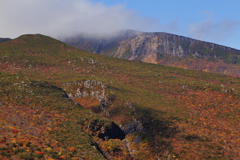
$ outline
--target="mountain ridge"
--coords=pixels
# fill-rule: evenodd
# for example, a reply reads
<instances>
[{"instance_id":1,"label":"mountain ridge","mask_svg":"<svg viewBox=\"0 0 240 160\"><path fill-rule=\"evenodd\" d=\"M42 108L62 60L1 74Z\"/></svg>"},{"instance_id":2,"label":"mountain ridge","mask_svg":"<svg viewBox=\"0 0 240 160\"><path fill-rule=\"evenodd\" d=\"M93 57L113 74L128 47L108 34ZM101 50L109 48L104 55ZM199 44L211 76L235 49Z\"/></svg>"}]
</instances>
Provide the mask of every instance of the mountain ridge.
<instances>
[{"instance_id":1,"label":"mountain ridge","mask_svg":"<svg viewBox=\"0 0 240 160\"><path fill-rule=\"evenodd\" d=\"M221 73L233 75L240 76L240 73L238 68L240 64L240 50L208 42L198 40L182 36L161 32L140 32L129 30L123 31L111 37L94 37L93 35L89 36L87 34L83 34L78 36L68 38L62 41L77 48L94 53L106 55L114 57L140 61L151 63L177 67L198 70L213 72L217 73Z\"/></svg>"},{"instance_id":2,"label":"mountain ridge","mask_svg":"<svg viewBox=\"0 0 240 160\"><path fill-rule=\"evenodd\" d=\"M7 38L0 38L0 43L8 41L13 39Z\"/></svg>"}]
</instances>

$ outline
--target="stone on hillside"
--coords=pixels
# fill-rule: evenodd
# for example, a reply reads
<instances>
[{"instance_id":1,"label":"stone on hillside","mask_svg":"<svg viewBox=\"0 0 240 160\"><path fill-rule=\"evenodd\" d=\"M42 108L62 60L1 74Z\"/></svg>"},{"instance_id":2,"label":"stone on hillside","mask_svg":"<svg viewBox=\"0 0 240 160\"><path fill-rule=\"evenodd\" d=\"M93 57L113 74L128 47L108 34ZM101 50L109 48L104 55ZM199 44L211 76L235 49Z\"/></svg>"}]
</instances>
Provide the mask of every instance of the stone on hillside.
<instances>
[{"instance_id":1,"label":"stone on hillside","mask_svg":"<svg viewBox=\"0 0 240 160\"><path fill-rule=\"evenodd\" d=\"M88 60L88 63L93 64L95 64L94 60L91 58Z\"/></svg>"},{"instance_id":2,"label":"stone on hillside","mask_svg":"<svg viewBox=\"0 0 240 160\"><path fill-rule=\"evenodd\" d=\"M68 94L68 98L70 99L74 97L73 96L70 92L70 94Z\"/></svg>"},{"instance_id":3,"label":"stone on hillside","mask_svg":"<svg viewBox=\"0 0 240 160\"><path fill-rule=\"evenodd\" d=\"M86 80L84 83L84 87L89 88L90 88L91 84L91 80Z\"/></svg>"},{"instance_id":4,"label":"stone on hillside","mask_svg":"<svg viewBox=\"0 0 240 160\"><path fill-rule=\"evenodd\" d=\"M133 107L131 103L125 103L124 106L129 108L132 109Z\"/></svg>"},{"instance_id":5,"label":"stone on hillside","mask_svg":"<svg viewBox=\"0 0 240 160\"><path fill-rule=\"evenodd\" d=\"M187 85L183 85L182 88L183 89L187 89L189 87Z\"/></svg>"}]
</instances>

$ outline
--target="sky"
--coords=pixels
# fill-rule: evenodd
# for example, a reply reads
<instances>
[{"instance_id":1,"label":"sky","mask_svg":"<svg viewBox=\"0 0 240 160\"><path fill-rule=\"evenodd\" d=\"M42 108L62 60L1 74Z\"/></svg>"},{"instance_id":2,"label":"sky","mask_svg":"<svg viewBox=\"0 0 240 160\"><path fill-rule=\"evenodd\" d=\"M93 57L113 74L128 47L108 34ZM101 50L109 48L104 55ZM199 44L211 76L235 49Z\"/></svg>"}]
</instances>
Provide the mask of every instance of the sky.
<instances>
[{"instance_id":1,"label":"sky","mask_svg":"<svg viewBox=\"0 0 240 160\"><path fill-rule=\"evenodd\" d=\"M24 34L33 34L38 33L50 36L56 38L62 38L72 36L81 32L94 33L111 34L117 31L125 29L129 29L146 32L165 32L223 45L238 49L240 49L240 0L0 0L0 37L15 38Z\"/></svg>"}]
</instances>

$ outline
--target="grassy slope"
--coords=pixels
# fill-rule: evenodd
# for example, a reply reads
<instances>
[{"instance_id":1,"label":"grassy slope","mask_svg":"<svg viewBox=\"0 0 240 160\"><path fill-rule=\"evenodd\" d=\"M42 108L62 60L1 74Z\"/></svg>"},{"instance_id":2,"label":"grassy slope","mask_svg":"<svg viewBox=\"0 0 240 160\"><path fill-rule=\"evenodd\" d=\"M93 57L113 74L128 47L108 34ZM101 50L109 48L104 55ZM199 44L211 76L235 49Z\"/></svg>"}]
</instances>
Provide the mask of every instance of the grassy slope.
<instances>
[{"instance_id":1,"label":"grassy slope","mask_svg":"<svg viewBox=\"0 0 240 160\"><path fill-rule=\"evenodd\" d=\"M89 111L67 99L63 97L65 92L60 89L45 82L37 81L23 75L20 75L1 73L1 111L0 115L1 125L1 135L0 133L1 142L0 155L1 159L6 158L18 158L29 159L33 158L56 159L62 158L63 159L68 159L76 157L98 159L104 159L102 155L91 146L91 139L79 126L77 122L82 120L79 118L85 118L90 117L94 119L94 116L89 113Z\"/></svg>"},{"instance_id":2,"label":"grassy slope","mask_svg":"<svg viewBox=\"0 0 240 160\"><path fill-rule=\"evenodd\" d=\"M61 97L63 91L53 86L58 86L73 94L78 87L71 86L71 90L61 85L65 82L92 80L97 80L107 84L106 95L115 97L112 107L108 107L105 112L96 113L107 118L119 124L123 125L139 119L149 133L136 133L126 136L130 142L137 135L141 135L143 141L135 147L133 142L130 147L136 150L132 157L142 159L150 156L154 158L161 157L181 158L185 159L200 158L204 159L211 158L229 159L238 157L239 135L237 128L239 123L240 89L240 80L233 77L181 69L112 58L80 51L48 37L40 35L26 35L0 45L1 92L4 113L0 116L8 115L10 105L14 108L24 108L21 114L28 114L34 112L35 106L39 107L40 113L50 109L55 114L64 118L58 118L53 116L51 120L61 119L57 127L49 122L49 127L61 129L58 133L64 133L63 129L68 124L68 133L75 136L65 134L45 133L49 136L53 136L66 146L61 149L62 144L56 147L50 146L56 152L63 150L58 156L72 157L79 156L100 159L101 155L88 144L93 140L77 124L76 119L88 119L92 120L98 118L95 114L88 115L89 110L76 106L71 100ZM55 153L42 149L47 148L49 142L45 140L41 148L23 148L30 151L17 152L16 155L53 157ZM2 120L1 125L4 131L12 132L6 139L0 142L9 142L8 148L10 155L17 146L9 140L14 137L14 131L9 130L10 122ZM112 141L104 142L96 138L91 137L100 144L100 148L109 152L113 157L116 151L107 149ZM26 84L32 90L36 90L32 96L30 91L16 87L14 83ZM41 92L38 87L30 84L35 81L37 85L46 85L46 89ZM16 123L14 127L24 128L27 135L30 130ZM91 57L96 63L92 64L88 62ZM133 107L126 107L125 103L131 103ZM39 126L39 130L43 126L33 123L34 127ZM41 150L44 154L38 154L35 150ZM77 147L72 151L70 146ZM72 110L64 109L72 106ZM76 137L75 141L69 137ZM110 116L105 116L107 111ZM35 96L45 97L41 99ZM88 99L82 99L83 103ZM37 140L32 139L33 144ZM37 134L41 137L45 135Z\"/></svg>"}]
</instances>

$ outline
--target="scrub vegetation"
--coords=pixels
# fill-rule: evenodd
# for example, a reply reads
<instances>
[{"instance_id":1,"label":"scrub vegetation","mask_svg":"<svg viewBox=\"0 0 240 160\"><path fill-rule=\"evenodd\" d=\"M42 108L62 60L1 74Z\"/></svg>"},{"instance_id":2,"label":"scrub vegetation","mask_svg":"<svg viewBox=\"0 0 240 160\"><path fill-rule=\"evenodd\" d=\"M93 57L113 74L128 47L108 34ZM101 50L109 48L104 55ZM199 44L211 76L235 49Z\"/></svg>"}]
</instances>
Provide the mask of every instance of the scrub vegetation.
<instances>
[{"instance_id":1,"label":"scrub vegetation","mask_svg":"<svg viewBox=\"0 0 240 160\"><path fill-rule=\"evenodd\" d=\"M81 51L49 37L37 34L38 35L26 35L0 44L0 155L0 159L117 159L234 159L239 158L240 142L239 136L240 79L235 77L198 71L189 70L115 58Z\"/></svg>"}]
</instances>

